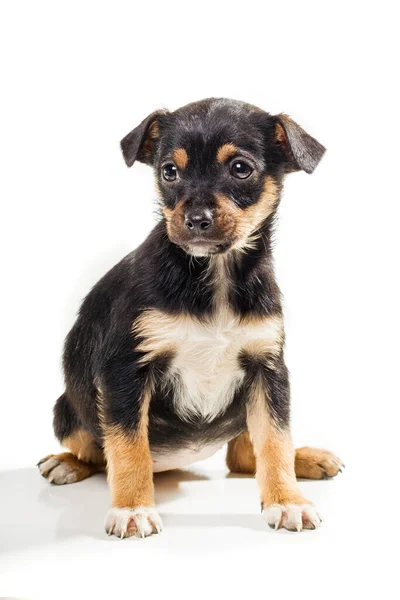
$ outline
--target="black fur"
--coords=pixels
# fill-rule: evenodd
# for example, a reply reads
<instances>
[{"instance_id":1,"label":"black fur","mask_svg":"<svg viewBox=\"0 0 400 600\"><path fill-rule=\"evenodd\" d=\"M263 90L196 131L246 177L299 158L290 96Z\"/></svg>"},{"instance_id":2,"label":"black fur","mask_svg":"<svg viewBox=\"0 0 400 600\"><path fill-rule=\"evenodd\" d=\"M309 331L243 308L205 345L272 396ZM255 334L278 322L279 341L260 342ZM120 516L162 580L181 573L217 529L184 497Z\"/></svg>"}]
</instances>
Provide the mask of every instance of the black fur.
<instances>
[{"instance_id":1,"label":"black fur","mask_svg":"<svg viewBox=\"0 0 400 600\"><path fill-rule=\"evenodd\" d=\"M91 432L101 444L102 436L98 408L101 401L105 423L121 425L126 431L134 431L138 423L142 388L151 376L155 386L149 412L149 436L151 448L164 451L196 444L223 442L233 438L246 428L245 411L249 381L255 377L262 377L271 399L271 413L280 425L287 425L289 417L289 389L287 371L281 356L273 368L244 355L239 359L248 376L225 413L208 424L201 417L184 420L175 413L172 401L172 391L164 381L171 358L167 353L146 366L138 361L143 356L136 348L139 341L132 333L132 325L144 309L153 308L175 314L183 312L201 318L212 313L215 290L209 265L213 256L192 257L169 237L165 221L163 217L142 245L126 257L100 280L83 302L76 323L66 339L64 357L66 391L56 403L54 425L56 436L61 440L79 425ZM323 154L323 147L290 120L272 116L257 108L235 101L210 99L189 105L175 112L155 111L120 143L126 163L131 166L136 159L153 165L162 197L160 206L173 210L181 198L186 208L193 205L215 211L215 192L223 194L241 211L258 203L267 176L271 178L280 193L285 172L301 168L311 173ZM232 252L227 274L231 282L228 298L232 311L240 317L265 316L281 312L280 293L274 277L271 248L275 211L259 225L254 246L243 254ZM230 175L228 168L218 166L214 161L218 148L225 143L235 143L254 166L254 175L247 181L238 181ZM190 157L184 176L174 185L167 184L161 177L162 166L176 148L186 148ZM279 122L287 134L286 143L276 143L276 127ZM231 239L215 246L215 253L226 251ZM153 126L151 141L146 137Z\"/></svg>"}]
</instances>

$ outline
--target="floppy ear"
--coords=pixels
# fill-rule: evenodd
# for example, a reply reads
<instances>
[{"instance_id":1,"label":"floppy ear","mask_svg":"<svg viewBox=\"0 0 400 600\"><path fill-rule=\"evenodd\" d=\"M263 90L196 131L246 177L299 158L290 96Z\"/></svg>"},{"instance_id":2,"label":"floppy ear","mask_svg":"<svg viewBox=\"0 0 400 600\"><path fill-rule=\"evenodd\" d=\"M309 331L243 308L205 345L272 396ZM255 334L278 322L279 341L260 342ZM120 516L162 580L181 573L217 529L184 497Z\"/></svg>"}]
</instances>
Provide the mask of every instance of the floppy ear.
<instances>
[{"instance_id":1,"label":"floppy ear","mask_svg":"<svg viewBox=\"0 0 400 600\"><path fill-rule=\"evenodd\" d=\"M128 167L132 166L136 160L143 162L150 165L153 163L154 154L156 141L159 136L159 127L157 119L168 111L163 110L159 110L152 113L145 119L134 129L123 138L120 144L124 159Z\"/></svg>"},{"instance_id":2,"label":"floppy ear","mask_svg":"<svg viewBox=\"0 0 400 600\"><path fill-rule=\"evenodd\" d=\"M277 121L275 133L277 145L283 145L287 160L287 172L302 170L308 173L312 173L320 161L326 150L318 141L301 128L298 124L285 114L280 114L276 116Z\"/></svg>"}]
</instances>

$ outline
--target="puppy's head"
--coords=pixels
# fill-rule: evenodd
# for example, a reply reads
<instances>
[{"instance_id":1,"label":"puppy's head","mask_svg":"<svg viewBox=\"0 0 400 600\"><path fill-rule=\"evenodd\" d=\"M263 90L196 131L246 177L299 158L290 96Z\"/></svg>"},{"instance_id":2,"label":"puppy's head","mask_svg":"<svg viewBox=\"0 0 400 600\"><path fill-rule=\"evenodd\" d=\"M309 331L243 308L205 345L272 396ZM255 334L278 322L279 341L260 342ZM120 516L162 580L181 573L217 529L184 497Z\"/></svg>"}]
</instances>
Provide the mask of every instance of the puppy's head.
<instances>
[{"instance_id":1,"label":"puppy's head","mask_svg":"<svg viewBox=\"0 0 400 600\"><path fill-rule=\"evenodd\" d=\"M128 167L138 160L153 166L170 240L192 255L201 256L225 252L233 248L243 248L249 245L270 215L276 210L282 178L288 172L300 170L312 173L326 149L286 115L273 116L253 106L241 102L224 99L208 99L182 107L175 112L155 111L121 141L121 147Z\"/></svg>"}]
</instances>

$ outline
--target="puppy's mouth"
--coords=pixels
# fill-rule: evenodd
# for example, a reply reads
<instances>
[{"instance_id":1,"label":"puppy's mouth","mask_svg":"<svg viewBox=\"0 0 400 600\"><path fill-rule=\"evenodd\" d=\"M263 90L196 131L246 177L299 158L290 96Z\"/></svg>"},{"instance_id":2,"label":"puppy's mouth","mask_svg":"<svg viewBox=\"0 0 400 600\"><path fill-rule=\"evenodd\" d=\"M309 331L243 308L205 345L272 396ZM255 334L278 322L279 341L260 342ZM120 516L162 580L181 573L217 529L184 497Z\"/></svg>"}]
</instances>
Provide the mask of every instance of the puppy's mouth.
<instances>
[{"instance_id":1,"label":"puppy's mouth","mask_svg":"<svg viewBox=\"0 0 400 600\"><path fill-rule=\"evenodd\" d=\"M206 256L218 254L221 254L228 251L232 245L233 242L229 240L207 240L199 238L199 239L190 240L178 245L188 254L195 256Z\"/></svg>"}]
</instances>

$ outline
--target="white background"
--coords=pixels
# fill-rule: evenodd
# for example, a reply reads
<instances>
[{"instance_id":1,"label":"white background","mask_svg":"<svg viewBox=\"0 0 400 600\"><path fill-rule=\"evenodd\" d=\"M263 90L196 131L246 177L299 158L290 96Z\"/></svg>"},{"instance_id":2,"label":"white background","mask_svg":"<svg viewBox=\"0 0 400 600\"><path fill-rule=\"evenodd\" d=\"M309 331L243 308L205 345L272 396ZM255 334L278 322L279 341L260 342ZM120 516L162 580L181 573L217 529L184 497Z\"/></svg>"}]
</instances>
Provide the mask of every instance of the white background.
<instances>
[{"instance_id":1,"label":"white background","mask_svg":"<svg viewBox=\"0 0 400 600\"><path fill-rule=\"evenodd\" d=\"M1 595L80 594L89 584L91 590L140 591L146 587L184 597L211 589L210 577L226 595L273 593L332 597L341 590L389 590L386 597L394 597L389 544L398 525L398 420L399 260L398 115L398 31L394 2L275 2L122 3L118 2L3 2L0 10L1 77L0 148L1 190L1 362L0 459L3 469L1 528L20 541L15 550L6 547ZM325 446L340 455L348 466L340 481L309 484L329 512L325 532L304 533L303 538L257 531L257 542L243 528L190 527L190 504L202 495L199 481L187 484L187 503L175 509L188 515L184 525L139 545L112 546L113 563L104 540L100 512L91 525L94 535L79 539L79 527L85 532L85 519L76 507L68 517L77 534L74 542L46 531L46 505L40 507L40 528L29 516L31 500L37 507L47 490L32 468L41 457L59 449L52 432L52 406L63 390L60 360L63 340L74 320L80 301L95 282L112 266L146 237L154 222L155 194L151 169L138 163L128 171L119 152L118 141L152 111L161 107L174 108L211 95L242 99L275 113L285 111L329 149L314 175L294 174L287 178L276 241L276 270L285 299L288 365L292 375L294 444ZM250 510L260 519L252 480L223 486L223 457L200 466L212 478L205 503L210 514L224 512L224 494L254 494ZM81 483L80 501L87 510L96 505L95 480ZM73 492L66 489L56 501L75 503ZM105 483L101 482L101 496L106 508ZM81 556L91 575L86 578ZM285 542L285 552L274 547Z\"/></svg>"}]
</instances>

